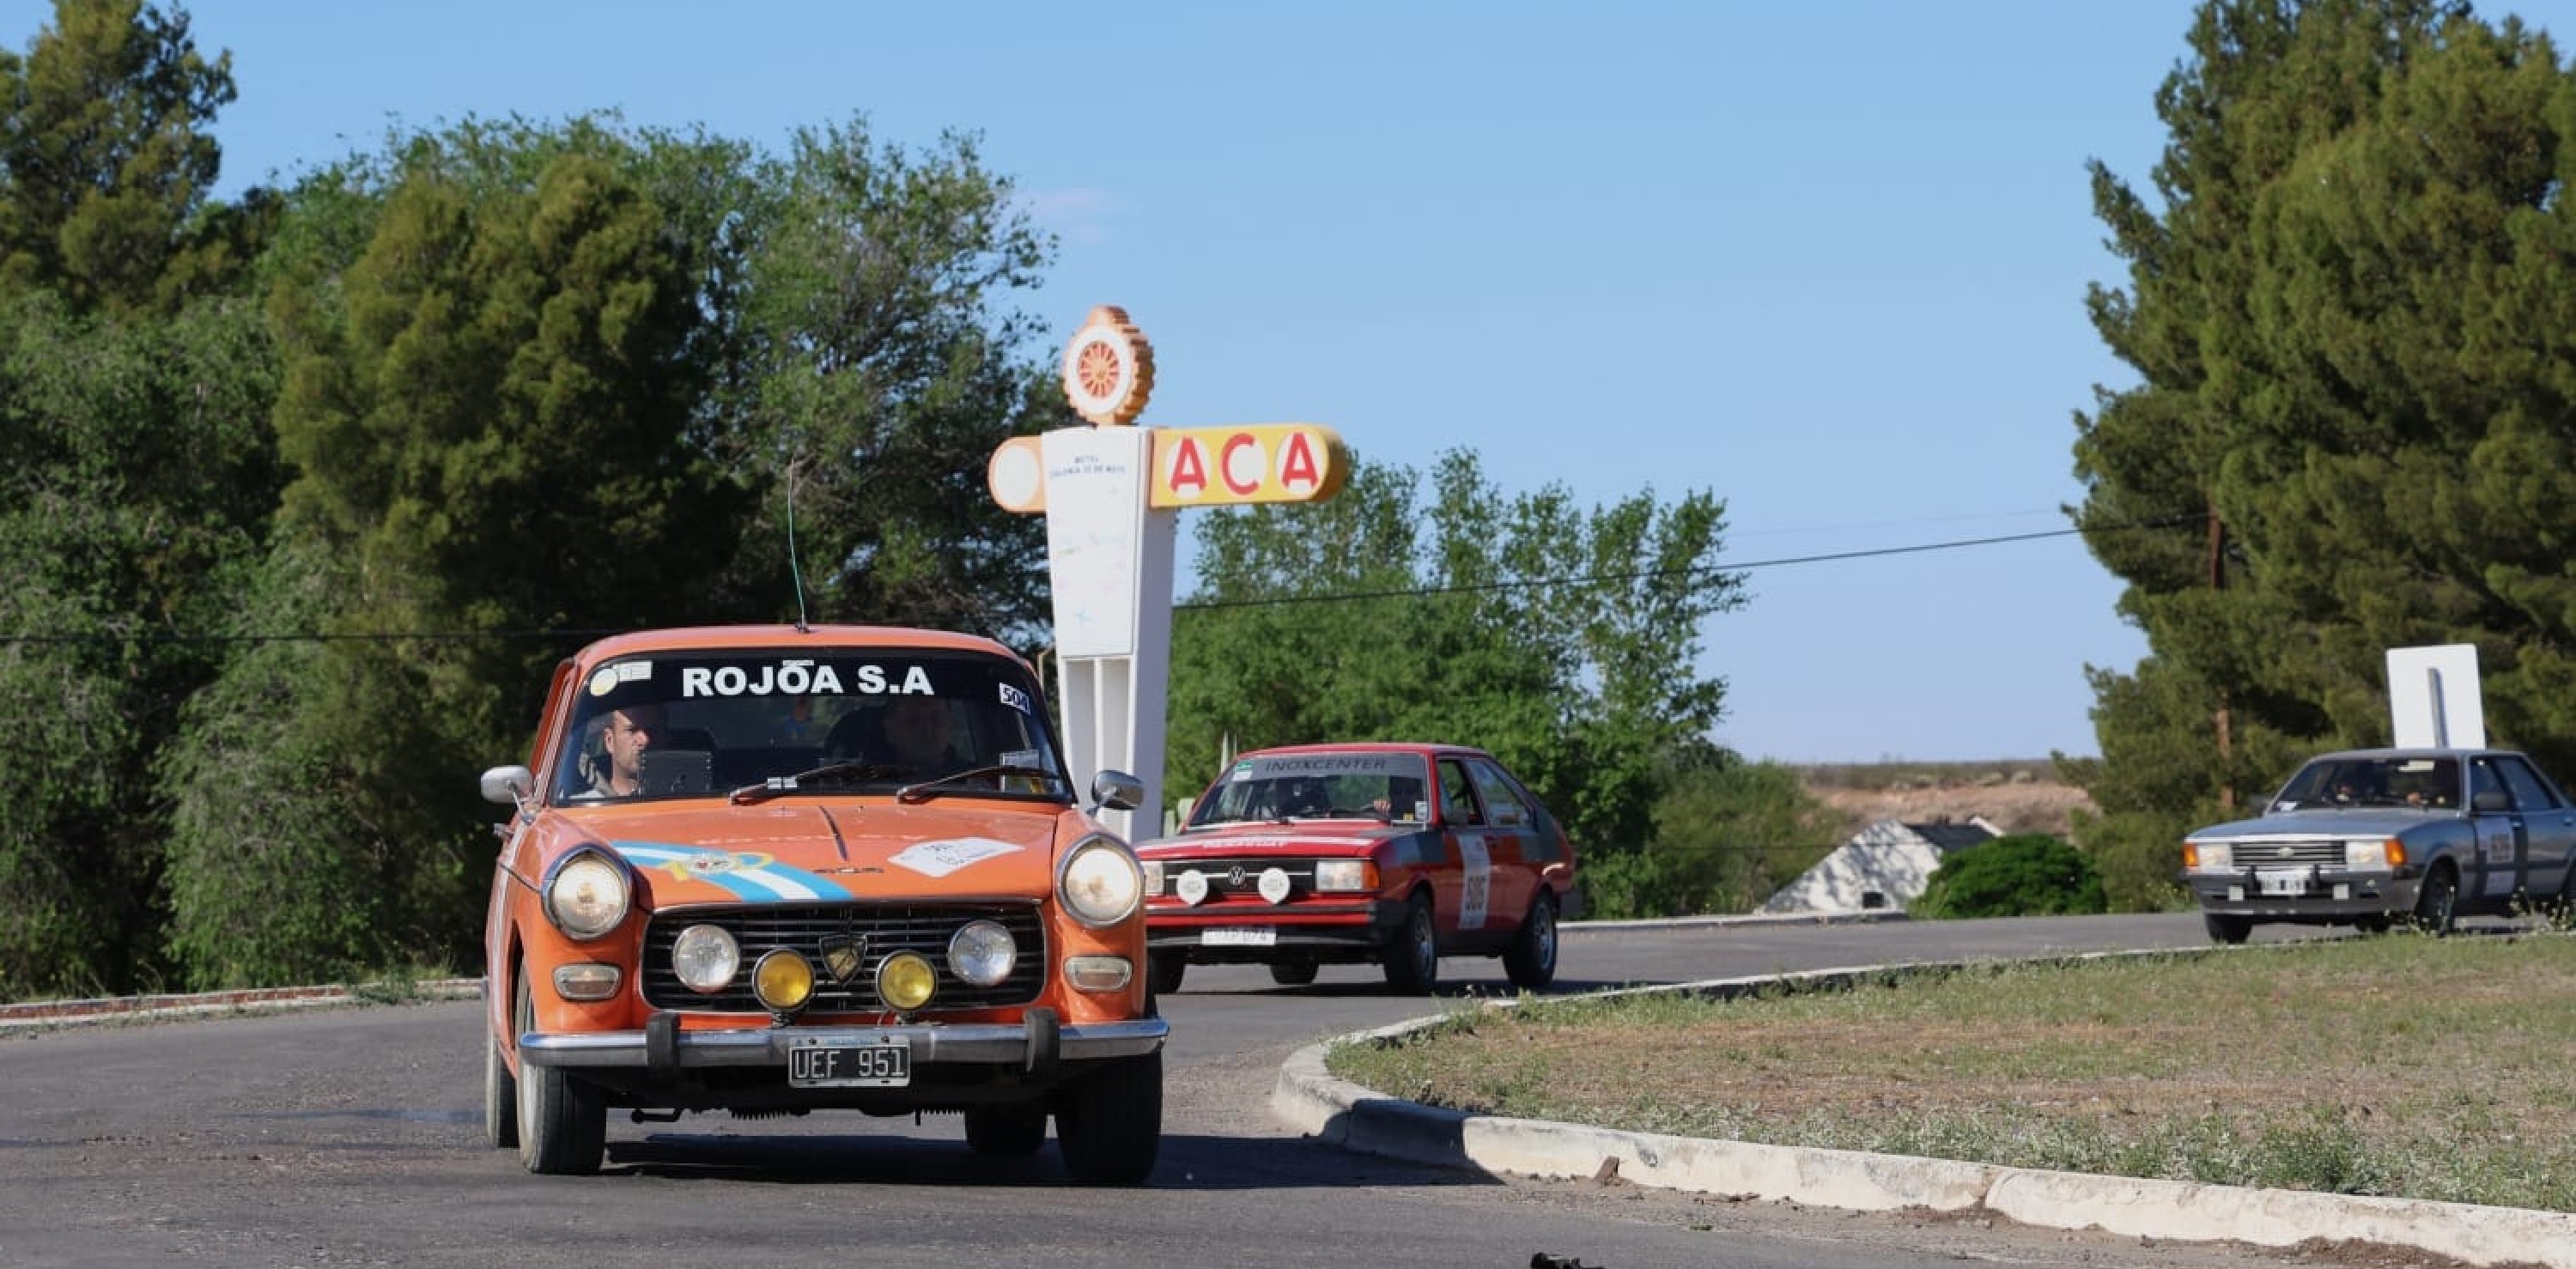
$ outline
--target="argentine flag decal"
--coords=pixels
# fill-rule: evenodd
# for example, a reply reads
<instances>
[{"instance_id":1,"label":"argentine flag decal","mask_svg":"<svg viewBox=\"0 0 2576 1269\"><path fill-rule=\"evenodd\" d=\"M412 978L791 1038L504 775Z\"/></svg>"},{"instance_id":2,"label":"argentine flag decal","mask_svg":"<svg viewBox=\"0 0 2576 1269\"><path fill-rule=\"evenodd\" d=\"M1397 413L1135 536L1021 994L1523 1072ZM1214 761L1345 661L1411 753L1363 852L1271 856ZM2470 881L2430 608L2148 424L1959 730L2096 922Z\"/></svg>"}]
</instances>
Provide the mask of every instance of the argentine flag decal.
<instances>
[{"instance_id":1,"label":"argentine flag decal","mask_svg":"<svg viewBox=\"0 0 2576 1269\"><path fill-rule=\"evenodd\" d=\"M781 901L848 900L854 897L845 887L805 870L777 865L773 856L758 852L726 851L647 842L620 841L609 844L636 867L663 872L682 880L701 881L721 887L742 898L757 901Z\"/></svg>"}]
</instances>

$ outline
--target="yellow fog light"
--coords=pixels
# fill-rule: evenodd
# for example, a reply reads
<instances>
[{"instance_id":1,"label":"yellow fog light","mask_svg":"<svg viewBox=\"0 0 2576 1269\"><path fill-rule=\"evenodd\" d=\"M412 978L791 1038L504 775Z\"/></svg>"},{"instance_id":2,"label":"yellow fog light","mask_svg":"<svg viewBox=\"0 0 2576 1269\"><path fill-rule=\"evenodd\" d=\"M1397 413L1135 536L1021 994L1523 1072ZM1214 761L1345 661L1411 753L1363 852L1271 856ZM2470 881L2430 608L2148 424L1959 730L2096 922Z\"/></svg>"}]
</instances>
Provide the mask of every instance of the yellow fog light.
<instances>
[{"instance_id":1,"label":"yellow fog light","mask_svg":"<svg viewBox=\"0 0 2576 1269\"><path fill-rule=\"evenodd\" d=\"M812 964L796 952L780 949L764 954L755 965L752 980L754 996L767 1008L775 1012L792 1012L805 1006L812 998L815 980Z\"/></svg>"},{"instance_id":2,"label":"yellow fog light","mask_svg":"<svg viewBox=\"0 0 2576 1269\"><path fill-rule=\"evenodd\" d=\"M931 1000L935 985L935 971L928 959L914 952L904 951L887 956L877 967L876 984L880 997L889 1007L904 1011L919 1009Z\"/></svg>"}]
</instances>

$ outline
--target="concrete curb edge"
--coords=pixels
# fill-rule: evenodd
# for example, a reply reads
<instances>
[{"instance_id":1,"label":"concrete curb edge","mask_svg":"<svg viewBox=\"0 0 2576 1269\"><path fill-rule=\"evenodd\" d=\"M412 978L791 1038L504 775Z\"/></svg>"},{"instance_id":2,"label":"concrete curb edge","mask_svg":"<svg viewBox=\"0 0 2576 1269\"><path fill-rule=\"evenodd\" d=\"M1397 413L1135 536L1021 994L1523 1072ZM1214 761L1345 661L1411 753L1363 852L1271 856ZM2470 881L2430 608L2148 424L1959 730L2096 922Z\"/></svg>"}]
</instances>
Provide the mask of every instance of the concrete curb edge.
<instances>
[{"instance_id":1,"label":"concrete curb edge","mask_svg":"<svg viewBox=\"0 0 2576 1269\"><path fill-rule=\"evenodd\" d=\"M256 1013L412 997L424 1000L479 998L484 980L479 978L456 978L397 984L373 984L230 990L200 993L0 1003L0 1032L136 1019L235 1013Z\"/></svg>"},{"instance_id":2,"label":"concrete curb edge","mask_svg":"<svg viewBox=\"0 0 2576 1269\"><path fill-rule=\"evenodd\" d=\"M2313 1240L2352 1241L2412 1248L2483 1266L2510 1263L2576 1269L2576 1215L2455 1203L2224 1186L2000 1167L1945 1160L1680 1137L1463 1113L1405 1101L1332 1077L1323 1057L1337 1043L1381 1043L1440 1022L1433 1016L1330 1039L1295 1051L1282 1067L1270 1101L1274 1119L1330 1145L1420 1164L1546 1178L1591 1178L1613 1163L1621 1180L1662 1188L1863 1211L1923 1208L1947 1213L1980 1208L2025 1225L2179 1241L2231 1241L2285 1248Z\"/></svg>"}]
</instances>

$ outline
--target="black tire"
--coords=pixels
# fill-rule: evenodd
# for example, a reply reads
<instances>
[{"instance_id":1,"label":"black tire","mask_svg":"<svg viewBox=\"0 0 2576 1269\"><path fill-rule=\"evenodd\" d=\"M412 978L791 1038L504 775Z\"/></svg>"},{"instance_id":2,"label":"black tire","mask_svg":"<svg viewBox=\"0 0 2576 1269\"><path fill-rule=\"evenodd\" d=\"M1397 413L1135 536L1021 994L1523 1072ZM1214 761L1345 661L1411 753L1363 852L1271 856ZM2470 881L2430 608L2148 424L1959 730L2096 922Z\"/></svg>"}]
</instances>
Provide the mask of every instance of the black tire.
<instances>
[{"instance_id":1,"label":"black tire","mask_svg":"<svg viewBox=\"0 0 2576 1269\"><path fill-rule=\"evenodd\" d=\"M1393 989L1409 994L1427 994L1436 988L1438 977L1438 953L1431 905L1427 895L1416 892L1409 905L1406 920L1394 942L1385 949L1383 969L1386 980Z\"/></svg>"},{"instance_id":2,"label":"black tire","mask_svg":"<svg viewBox=\"0 0 2576 1269\"><path fill-rule=\"evenodd\" d=\"M1179 992L1189 964L1184 955L1177 952L1149 952L1147 970L1149 993L1158 996Z\"/></svg>"},{"instance_id":3,"label":"black tire","mask_svg":"<svg viewBox=\"0 0 2576 1269\"><path fill-rule=\"evenodd\" d=\"M980 1155L1005 1156L1025 1156L1036 1152L1046 1140L1047 1112L1042 1103L972 1108L964 1112L966 1140L971 1151Z\"/></svg>"},{"instance_id":4,"label":"black tire","mask_svg":"<svg viewBox=\"0 0 2576 1269\"><path fill-rule=\"evenodd\" d=\"M2214 942L2229 945L2240 945L2248 940L2253 924L2251 918L2239 915L2205 912L2204 917L2205 930Z\"/></svg>"},{"instance_id":5,"label":"black tire","mask_svg":"<svg viewBox=\"0 0 2576 1269\"><path fill-rule=\"evenodd\" d=\"M517 1134L520 1159L528 1172L547 1175L589 1175L598 1172L604 1155L606 1100L599 1090L561 1068L523 1065L517 1096ZM533 1003L528 971L523 963L518 976L514 1009L517 1029L522 1035L533 1029Z\"/></svg>"},{"instance_id":6,"label":"black tire","mask_svg":"<svg viewBox=\"0 0 2576 1269\"><path fill-rule=\"evenodd\" d=\"M1319 968L1317 963L1310 961L1274 962L1269 965L1269 972L1274 983L1286 986L1300 986L1312 984L1317 979Z\"/></svg>"},{"instance_id":7,"label":"black tire","mask_svg":"<svg viewBox=\"0 0 2576 1269\"><path fill-rule=\"evenodd\" d=\"M1515 987L1525 991L1538 991L1547 988L1555 978L1558 955L1557 903L1552 892L1542 888L1520 928L1502 958L1508 978Z\"/></svg>"},{"instance_id":8,"label":"black tire","mask_svg":"<svg viewBox=\"0 0 2576 1269\"><path fill-rule=\"evenodd\" d=\"M2457 874L2446 862L2433 865L2420 886L2413 919L2417 928L2436 937L2446 937L2453 929L2456 913L2458 890Z\"/></svg>"},{"instance_id":9,"label":"black tire","mask_svg":"<svg viewBox=\"0 0 2576 1269\"><path fill-rule=\"evenodd\" d=\"M1162 1054L1158 1052L1112 1060L1076 1081L1064 1093L1056 1108L1057 1145L1065 1167L1076 1181L1085 1184L1130 1185L1142 1182L1152 1171L1159 1149L1163 1097Z\"/></svg>"},{"instance_id":10,"label":"black tire","mask_svg":"<svg viewBox=\"0 0 2576 1269\"><path fill-rule=\"evenodd\" d=\"M2387 933L2392 927L2392 920L2384 915L2362 917L2353 923L2357 932L2367 935L2377 935Z\"/></svg>"},{"instance_id":11,"label":"black tire","mask_svg":"<svg viewBox=\"0 0 2576 1269\"><path fill-rule=\"evenodd\" d=\"M487 1144L494 1149L515 1149L519 1143L516 1081L502 1055L499 1037L487 1035L484 1098L484 1125Z\"/></svg>"}]
</instances>

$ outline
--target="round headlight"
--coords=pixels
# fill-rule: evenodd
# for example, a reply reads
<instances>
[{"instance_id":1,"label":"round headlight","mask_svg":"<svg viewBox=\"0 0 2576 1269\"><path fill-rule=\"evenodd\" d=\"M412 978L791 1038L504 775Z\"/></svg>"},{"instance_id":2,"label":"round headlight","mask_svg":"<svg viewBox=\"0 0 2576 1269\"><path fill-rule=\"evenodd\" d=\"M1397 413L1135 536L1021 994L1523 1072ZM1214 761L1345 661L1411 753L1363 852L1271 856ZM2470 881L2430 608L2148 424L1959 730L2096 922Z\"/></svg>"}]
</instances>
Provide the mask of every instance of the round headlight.
<instances>
[{"instance_id":1,"label":"round headlight","mask_svg":"<svg viewBox=\"0 0 2576 1269\"><path fill-rule=\"evenodd\" d=\"M763 1006L775 1012L792 1012L805 1006L812 997L815 981L812 965L801 955L788 949L777 949L764 954L755 965L752 981L754 994Z\"/></svg>"},{"instance_id":2,"label":"round headlight","mask_svg":"<svg viewBox=\"0 0 2576 1269\"><path fill-rule=\"evenodd\" d=\"M550 920L567 936L576 940L593 940L615 929L628 913L630 895L626 871L599 854L586 851L569 858L558 866L546 887L545 907Z\"/></svg>"},{"instance_id":3,"label":"round headlight","mask_svg":"<svg viewBox=\"0 0 2576 1269\"><path fill-rule=\"evenodd\" d=\"M978 919L963 926L952 936L948 946L949 966L958 978L976 987L991 987L1004 981L1015 967L1016 942L1012 934L999 923Z\"/></svg>"},{"instance_id":4,"label":"round headlight","mask_svg":"<svg viewBox=\"0 0 2576 1269\"><path fill-rule=\"evenodd\" d=\"M1093 837L1077 845L1067 858L1058 880L1059 898L1069 913L1082 924L1096 928L1113 925L1131 916L1141 903L1142 888L1141 873L1132 854L1112 839Z\"/></svg>"},{"instance_id":5,"label":"round headlight","mask_svg":"<svg viewBox=\"0 0 2576 1269\"><path fill-rule=\"evenodd\" d=\"M886 956L877 967L876 982L879 994L886 1005L899 1011L912 1011L920 1008L931 999L935 986L935 971L928 959L915 952L903 951Z\"/></svg>"},{"instance_id":6,"label":"round headlight","mask_svg":"<svg viewBox=\"0 0 2576 1269\"><path fill-rule=\"evenodd\" d=\"M1264 900L1274 905L1285 903L1292 893L1292 881L1285 870L1275 866L1266 869L1260 874L1257 884L1258 892Z\"/></svg>"},{"instance_id":7,"label":"round headlight","mask_svg":"<svg viewBox=\"0 0 2576 1269\"><path fill-rule=\"evenodd\" d=\"M714 994L730 985L739 967L740 948L731 934L719 926L700 924L684 928L675 941L672 952L674 973L686 987L703 994Z\"/></svg>"},{"instance_id":8,"label":"round headlight","mask_svg":"<svg viewBox=\"0 0 2576 1269\"><path fill-rule=\"evenodd\" d=\"M1207 876L1194 868L1181 873L1175 883L1175 893L1184 903L1193 906L1203 903L1209 897L1210 885Z\"/></svg>"}]
</instances>

